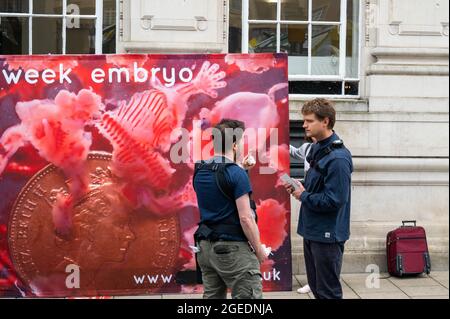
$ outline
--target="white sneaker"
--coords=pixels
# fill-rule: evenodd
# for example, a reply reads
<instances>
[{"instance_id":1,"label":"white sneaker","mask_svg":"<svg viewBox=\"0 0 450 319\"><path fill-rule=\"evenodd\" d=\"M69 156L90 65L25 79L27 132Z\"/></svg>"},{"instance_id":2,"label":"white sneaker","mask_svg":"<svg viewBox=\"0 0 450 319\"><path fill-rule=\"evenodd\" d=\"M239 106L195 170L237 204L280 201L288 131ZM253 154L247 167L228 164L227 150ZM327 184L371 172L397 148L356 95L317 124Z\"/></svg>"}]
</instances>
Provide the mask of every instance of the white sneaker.
<instances>
[{"instance_id":1,"label":"white sneaker","mask_svg":"<svg viewBox=\"0 0 450 319\"><path fill-rule=\"evenodd\" d=\"M308 284L306 285L305 286L298 289L297 290L298 293L301 294L306 294L310 292L311 292L310 286Z\"/></svg>"}]
</instances>

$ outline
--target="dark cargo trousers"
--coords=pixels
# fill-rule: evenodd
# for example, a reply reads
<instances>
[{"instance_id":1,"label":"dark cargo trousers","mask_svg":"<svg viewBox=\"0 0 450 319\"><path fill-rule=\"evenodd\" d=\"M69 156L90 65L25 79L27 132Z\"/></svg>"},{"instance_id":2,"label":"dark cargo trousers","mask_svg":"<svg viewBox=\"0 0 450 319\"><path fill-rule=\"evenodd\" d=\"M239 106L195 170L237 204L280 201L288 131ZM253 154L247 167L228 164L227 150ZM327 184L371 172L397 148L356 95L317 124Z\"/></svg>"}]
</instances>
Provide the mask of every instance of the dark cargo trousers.
<instances>
[{"instance_id":1,"label":"dark cargo trousers","mask_svg":"<svg viewBox=\"0 0 450 319\"><path fill-rule=\"evenodd\" d=\"M203 240L199 243L200 251L197 255L198 263L202 272L202 277L204 288L204 299L226 299L227 295L227 288L231 288L231 295L233 299L262 299L262 278L259 261L247 242L220 241L214 242Z\"/></svg>"}]
</instances>

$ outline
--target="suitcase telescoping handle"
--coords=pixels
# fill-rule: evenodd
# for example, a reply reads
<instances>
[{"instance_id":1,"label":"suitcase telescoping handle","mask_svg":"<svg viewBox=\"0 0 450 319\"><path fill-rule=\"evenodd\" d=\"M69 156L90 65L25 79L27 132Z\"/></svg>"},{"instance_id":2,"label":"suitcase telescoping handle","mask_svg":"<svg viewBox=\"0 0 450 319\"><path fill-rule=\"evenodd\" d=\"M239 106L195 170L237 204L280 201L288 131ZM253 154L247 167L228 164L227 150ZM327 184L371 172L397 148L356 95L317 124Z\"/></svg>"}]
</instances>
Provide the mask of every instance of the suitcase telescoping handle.
<instances>
[{"instance_id":1,"label":"suitcase telescoping handle","mask_svg":"<svg viewBox=\"0 0 450 319\"><path fill-rule=\"evenodd\" d=\"M406 221L402 221L402 227L406 227L409 226L405 224L414 224L413 225L415 227L416 227L416 220L404 220ZM413 226L411 225L409 225L411 226Z\"/></svg>"}]
</instances>

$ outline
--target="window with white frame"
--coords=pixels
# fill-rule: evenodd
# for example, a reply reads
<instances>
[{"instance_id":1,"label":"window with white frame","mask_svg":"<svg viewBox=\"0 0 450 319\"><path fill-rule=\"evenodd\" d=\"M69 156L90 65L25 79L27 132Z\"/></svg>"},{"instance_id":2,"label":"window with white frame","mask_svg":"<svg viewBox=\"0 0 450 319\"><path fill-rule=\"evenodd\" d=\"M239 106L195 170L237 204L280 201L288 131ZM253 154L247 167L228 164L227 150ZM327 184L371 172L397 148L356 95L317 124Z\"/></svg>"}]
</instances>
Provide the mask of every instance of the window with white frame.
<instances>
[{"instance_id":1,"label":"window with white frame","mask_svg":"<svg viewBox=\"0 0 450 319\"><path fill-rule=\"evenodd\" d=\"M115 53L116 47L116 0L0 0L0 54L88 54Z\"/></svg>"},{"instance_id":2,"label":"window with white frame","mask_svg":"<svg viewBox=\"0 0 450 319\"><path fill-rule=\"evenodd\" d=\"M291 94L308 95L322 95L355 97L359 95L360 7L360 0L230 0L229 53L251 53L272 52L287 53L289 62L289 89Z\"/></svg>"}]
</instances>

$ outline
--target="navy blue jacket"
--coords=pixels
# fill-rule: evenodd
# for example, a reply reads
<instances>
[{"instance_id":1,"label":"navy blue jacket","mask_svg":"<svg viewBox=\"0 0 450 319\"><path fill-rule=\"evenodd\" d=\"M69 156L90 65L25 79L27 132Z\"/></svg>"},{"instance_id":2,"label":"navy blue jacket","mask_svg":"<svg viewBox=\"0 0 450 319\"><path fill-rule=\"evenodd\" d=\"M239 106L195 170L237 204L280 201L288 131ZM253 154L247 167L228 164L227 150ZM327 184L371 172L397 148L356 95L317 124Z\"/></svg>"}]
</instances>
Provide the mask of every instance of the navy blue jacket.
<instances>
[{"instance_id":1,"label":"navy blue jacket","mask_svg":"<svg viewBox=\"0 0 450 319\"><path fill-rule=\"evenodd\" d=\"M336 148L330 153L321 159L320 159L315 168L310 168L305 179L305 189L300 198L302 204L300 209L300 213L298 229L298 234L308 240L326 243L343 242L349 239L350 233L351 180L351 175L353 171L352 157L350 152L346 147ZM320 154L321 150L331 146L332 142L339 139L339 138L334 132L332 136L314 145L311 151L311 158L313 159Z\"/></svg>"}]
</instances>

